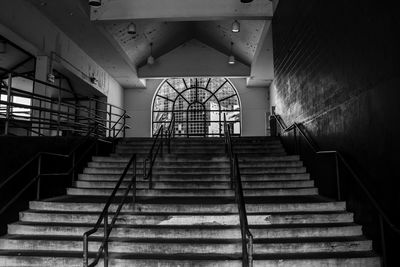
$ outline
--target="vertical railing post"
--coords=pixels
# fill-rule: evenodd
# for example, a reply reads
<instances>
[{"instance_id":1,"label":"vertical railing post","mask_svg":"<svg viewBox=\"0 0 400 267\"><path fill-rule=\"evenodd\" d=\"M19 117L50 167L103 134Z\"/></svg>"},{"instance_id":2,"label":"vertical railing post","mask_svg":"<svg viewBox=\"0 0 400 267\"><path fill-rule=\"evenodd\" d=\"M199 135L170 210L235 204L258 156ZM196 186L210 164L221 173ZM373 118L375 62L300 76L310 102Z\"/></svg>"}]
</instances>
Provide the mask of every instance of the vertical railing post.
<instances>
[{"instance_id":1,"label":"vertical railing post","mask_svg":"<svg viewBox=\"0 0 400 267\"><path fill-rule=\"evenodd\" d=\"M112 123L111 121L112 113L112 107L111 105L109 106L108 117L109 133L109 137L111 137L111 129L112 125L111 127Z\"/></svg>"},{"instance_id":2,"label":"vertical railing post","mask_svg":"<svg viewBox=\"0 0 400 267\"><path fill-rule=\"evenodd\" d=\"M43 155L39 154L38 161L37 175L38 175L37 185L36 192L36 200L40 200L40 195L41 179L41 168L42 156Z\"/></svg>"},{"instance_id":3,"label":"vertical railing post","mask_svg":"<svg viewBox=\"0 0 400 267\"><path fill-rule=\"evenodd\" d=\"M58 90L58 101L57 118L57 136L60 136L60 127L61 127L60 123L61 123L60 119L61 105L61 79L59 79L60 83L59 81L59 86L60 88Z\"/></svg>"},{"instance_id":4,"label":"vertical railing post","mask_svg":"<svg viewBox=\"0 0 400 267\"><path fill-rule=\"evenodd\" d=\"M72 185L75 181L76 169L76 154L75 150L72 154Z\"/></svg>"},{"instance_id":5,"label":"vertical railing post","mask_svg":"<svg viewBox=\"0 0 400 267\"><path fill-rule=\"evenodd\" d=\"M387 263L386 246L385 233L384 228L384 224L382 216L379 213L379 222L380 230L381 240L382 258L382 265L383 267L387 267L388 266Z\"/></svg>"},{"instance_id":6,"label":"vertical railing post","mask_svg":"<svg viewBox=\"0 0 400 267\"><path fill-rule=\"evenodd\" d=\"M108 267L108 233L108 210L105 211L104 220L104 241L103 239L104 245L104 267Z\"/></svg>"},{"instance_id":7,"label":"vertical railing post","mask_svg":"<svg viewBox=\"0 0 400 267\"><path fill-rule=\"evenodd\" d=\"M248 251L248 257L249 263L248 265L249 267L253 267L253 236L251 235L249 236Z\"/></svg>"},{"instance_id":8,"label":"vertical railing post","mask_svg":"<svg viewBox=\"0 0 400 267\"><path fill-rule=\"evenodd\" d=\"M11 109L11 97L12 79L12 74L10 73L8 78L7 95L6 113L6 117L5 124L4 134L7 135L9 131L9 124Z\"/></svg>"},{"instance_id":9,"label":"vertical railing post","mask_svg":"<svg viewBox=\"0 0 400 267\"><path fill-rule=\"evenodd\" d=\"M83 236L83 267L88 267L88 237L85 233Z\"/></svg>"},{"instance_id":10,"label":"vertical railing post","mask_svg":"<svg viewBox=\"0 0 400 267\"><path fill-rule=\"evenodd\" d=\"M38 132L40 135L41 131L41 127L42 111L42 101L40 98L39 102L39 106L38 119Z\"/></svg>"},{"instance_id":11,"label":"vertical railing post","mask_svg":"<svg viewBox=\"0 0 400 267\"><path fill-rule=\"evenodd\" d=\"M295 126L293 129L294 142L295 148L295 154L299 154L298 144L297 139L297 129Z\"/></svg>"},{"instance_id":12,"label":"vertical railing post","mask_svg":"<svg viewBox=\"0 0 400 267\"><path fill-rule=\"evenodd\" d=\"M123 127L122 125L123 129L123 138L127 137L126 136L126 115L124 112L123 119Z\"/></svg>"},{"instance_id":13,"label":"vertical railing post","mask_svg":"<svg viewBox=\"0 0 400 267\"><path fill-rule=\"evenodd\" d=\"M136 159L136 155L135 154L132 170L133 168L133 178L132 176L133 182L133 187L132 198L133 208L136 202L136 166L137 168L136 163L137 163Z\"/></svg>"},{"instance_id":14,"label":"vertical railing post","mask_svg":"<svg viewBox=\"0 0 400 267\"><path fill-rule=\"evenodd\" d=\"M336 152L335 154L335 162L336 174L336 178L337 194L337 198L340 202L342 200L341 193L340 175L339 169L339 165L338 156Z\"/></svg>"}]
</instances>

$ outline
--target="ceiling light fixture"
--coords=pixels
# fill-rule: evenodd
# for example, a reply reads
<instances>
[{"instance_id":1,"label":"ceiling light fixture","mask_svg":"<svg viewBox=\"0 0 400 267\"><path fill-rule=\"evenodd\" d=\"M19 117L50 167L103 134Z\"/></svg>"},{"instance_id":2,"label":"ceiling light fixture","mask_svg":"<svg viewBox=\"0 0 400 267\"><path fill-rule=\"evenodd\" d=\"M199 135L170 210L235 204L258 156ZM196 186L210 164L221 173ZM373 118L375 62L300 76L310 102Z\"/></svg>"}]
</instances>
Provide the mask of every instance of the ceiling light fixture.
<instances>
[{"instance_id":1,"label":"ceiling light fixture","mask_svg":"<svg viewBox=\"0 0 400 267\"><path fill-rule=\"evenodd\" d=\"M148 58L147 59L147 64L151 65L154 64L154 57L152 55L152 49L153 43L150 43L150 54Z\"/></svg>"},{"instance_id":2,"label":"ceiling light fixture","mask_svg":"<svg viewBox=\"0 0 400 267\"><path fill-rule=\"evenodd\" d=\"M232 65L235 64L235 58L233 54L233 44L235 43L231 42L230 56L229 56L228 60L228 64Z\"/></svg>"},{"instance_id":3,"label":"ceiling light fixture","mask_svg":"<svg viewBox=\"0 0 400 267\"><path fill-rule=\"evenodd\" d=\"M253 1L254 0L241 0L242 3L249 3Z\"/></svg>"},{"instance_id":4,"label":"ceiling light fixture","mask_svg":"<svg viewBox=\"0 0 400 267\"><path fill-rule=\"evenodd\" d=\"M232 30L231 28L232 32L236 33L239 32L240 32L240 24L236 19L232 24Z\"/></svg>"},{"instance_id":5,"label":"ceiling light fixture","mask_svg":"<svg viewBox=\"0 0 400 267\"><path fill-rule=\"evenodd\" d=\"M136 25L134 23L130 23L128 26L128 32L127 30L128 34L134 35L135 33L136 35Z\"/></svg>"},{"instance_id":6,"label":"ceiling light fixture","mask_svg":"<svg viewBox=\"0 0 400 267\"><path fill-rule=\"evenodd\" d=\"M95 7L100 7L102 3L101 4L101 0L89 0L88 2L90 6Z\"/></svg>"}]
</instances>

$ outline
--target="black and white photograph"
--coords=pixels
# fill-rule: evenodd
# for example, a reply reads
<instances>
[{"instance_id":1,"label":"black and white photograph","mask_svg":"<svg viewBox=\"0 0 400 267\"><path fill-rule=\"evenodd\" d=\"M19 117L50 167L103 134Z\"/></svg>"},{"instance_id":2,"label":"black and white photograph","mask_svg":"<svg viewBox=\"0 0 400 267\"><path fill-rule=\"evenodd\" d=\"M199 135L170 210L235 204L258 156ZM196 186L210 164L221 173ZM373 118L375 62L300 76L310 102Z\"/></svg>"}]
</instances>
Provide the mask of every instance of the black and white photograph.
<instances>
[{"instance_id":1,"label":"black and white photograph","mask_svg":"<svg viewBox=\"0 0 400 267\"><path fill-rule=\"evenodd\" d=\"M0 267L378 267L400 267L400 87L400 9L393 1L349 0L326 1L322 0L0 0Z\"/></svg>"}]
</instances>

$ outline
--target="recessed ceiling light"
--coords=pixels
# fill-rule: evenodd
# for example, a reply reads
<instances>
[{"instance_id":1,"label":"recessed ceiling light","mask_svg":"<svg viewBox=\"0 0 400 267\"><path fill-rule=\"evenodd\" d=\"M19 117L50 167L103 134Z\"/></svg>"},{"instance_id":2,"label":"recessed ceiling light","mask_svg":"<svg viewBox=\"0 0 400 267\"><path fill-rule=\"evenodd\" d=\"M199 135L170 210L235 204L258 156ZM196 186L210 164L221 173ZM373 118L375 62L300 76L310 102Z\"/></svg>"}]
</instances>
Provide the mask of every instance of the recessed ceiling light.
<instances>
[{"instance_id":1,"label":"recessed ceiling light","mask_svg":"<svg viewBox=\"0 0 400 267\"><path fill-rule=\"evenodd\" d=\"M147 64L151 65L154 64L154 60L155 61L153 56L152 55L152 49L153 43L150 43L150 54L148 58L147 59Z\"/></svg>"},{"instance_id":2,"label":"recessed ceiling light","mask_svg":"<svg viewBox=\"0 0 400 267\"><path fill-rule=\"evenodd\" d=\"M230 55L228 60L228 64L232 65L235 64L235 57L232 55Z\"/></svg>"},{"instance_id":3,"label":"recessed ceiling light","mask_svg":"<svg viewBox=\"0 0 400 267\"><path fill-rule=\"evenodd\" d=\"M235 58L233 54L233 44L235 43L231 42L230 56L229 56L228 60L228 64L232 65L235 64Z\"/></svg>"},{"instance_id":4,"label":"recessed ceiling light","mask_svg":"<svg viewBox=\"0 0 400 267\"><path fill-rule=\"evenodd\" d=\"M130 23L128 26L128 34L136 34L136 25L134 23Z\"/></svg>"},{"instance_id":5,"label":"recessed ceiling light","mask_svg":"<svg viewBox=\"0 0 400 267\"><path fill-rule=\"evenodd\" d=\"M240 24L236 19L232 24L232 32L236 33L239 32L240 32Z\"/></svg>"}]
</instances>

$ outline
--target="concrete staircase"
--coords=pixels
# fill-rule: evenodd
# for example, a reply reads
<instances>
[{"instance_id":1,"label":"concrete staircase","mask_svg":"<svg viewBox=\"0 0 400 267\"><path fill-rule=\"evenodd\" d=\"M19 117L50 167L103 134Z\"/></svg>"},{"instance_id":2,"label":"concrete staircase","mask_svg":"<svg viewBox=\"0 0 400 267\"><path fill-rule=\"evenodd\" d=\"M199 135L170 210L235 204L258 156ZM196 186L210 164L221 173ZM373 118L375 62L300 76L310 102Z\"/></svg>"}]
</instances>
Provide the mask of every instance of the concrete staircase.
<instances>
[{"instance_id":1,"label":"concrete staircase","mask_svg":"<svg viewBox=\"0 0 400 267\"><path fill-rule=\"evenodd\" d=\"M109 246L111 266L241 266L241 240L237 207L234 200L234 193L229 184L229 163L224 153L223 139L206 138L174 139L172 153L157 159L153 173L154 189L148 190L148 182L138 175L138 203L125 205L112 233ZM320 196L298 156L287 156L279 140L265 137L249 138L235 138L234 145L239 157L249 224L255 238L254 249L255 257L254 266L380 266L380 259L372 250L372 243L363 236L361 226L354 223L352 213L346 211L346 203L329 200ZM40 201L31 201L29 210L20 213L20 221L9 225L8 234L0 239L0 266L82 266L82 234L93 226L115 184L132 153L137 153L139 160L139 174L142 170L143 159L149 150L152 140L148 138L134 138L121 141L116 148L116 152L108 157L94 157L72 188L68 188L66 196ZM89 251L92 258L101 243L102 230L90 239ZM111 205L111 211L116 211L116 205Z\"/></svg>"}]
</instances>

